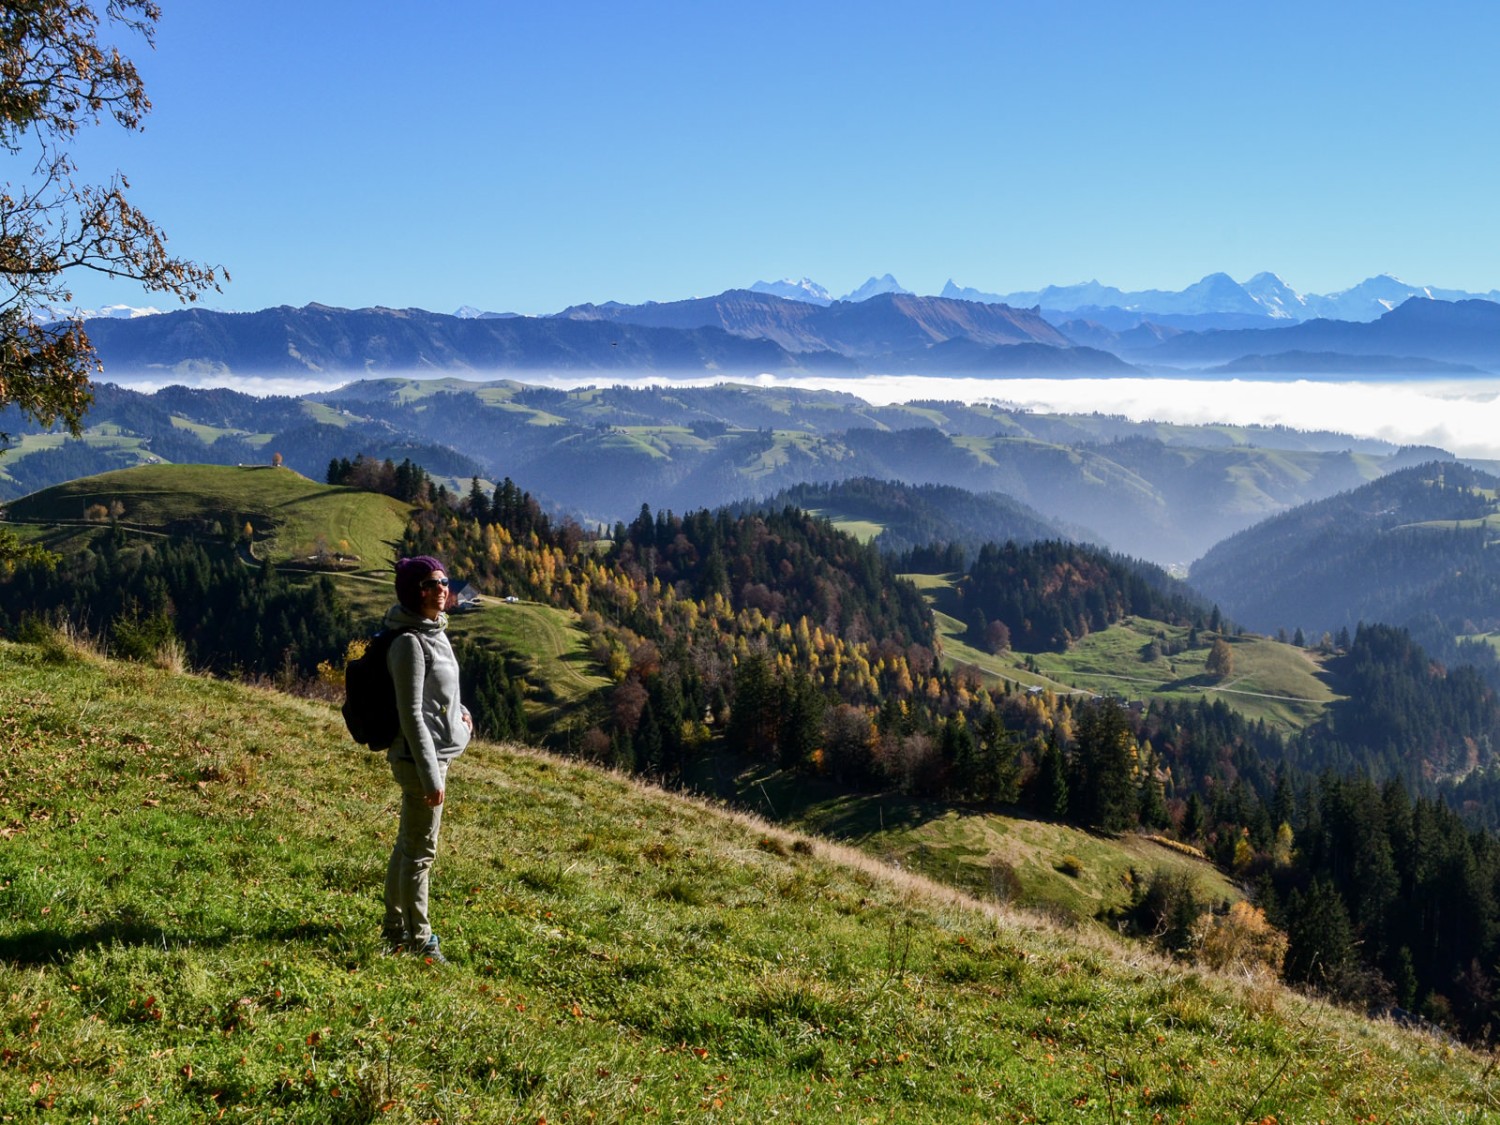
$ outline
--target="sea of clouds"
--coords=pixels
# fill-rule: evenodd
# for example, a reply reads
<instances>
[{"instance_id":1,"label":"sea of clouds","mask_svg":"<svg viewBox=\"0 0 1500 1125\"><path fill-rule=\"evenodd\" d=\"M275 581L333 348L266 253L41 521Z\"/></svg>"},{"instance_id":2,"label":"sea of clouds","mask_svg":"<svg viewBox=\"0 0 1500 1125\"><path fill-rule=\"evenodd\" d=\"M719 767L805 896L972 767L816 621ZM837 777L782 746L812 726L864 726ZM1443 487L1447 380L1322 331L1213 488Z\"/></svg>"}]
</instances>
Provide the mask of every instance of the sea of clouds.
<instances>
[{"instance_id":1,"label":"sea of clouds","mask_svg":"<svg viewBox=\"0 0 1500 1125\"><path fill-rule=\"evenodd\" d=\"M792 377L763 376L733 381L769 387L799 387L847 392L878 406L921 400L992 402L1040 413L1104 413L1142 421L1282 425L1305 430L1328 430L1403 444L1433 445L1467 458L1500 460L1500 380L1414 381L1284 381L1184 378L950 378L926 376ZM226 386L255 395L301 395L333 389L350 381L346 376L257 377L216 375L194 379L117 380L138 390L150 391L171 382L202 386ZM725 381L722 376L673 378L585 372L559 374L497 373L495 378L514 378L530 384L564 388L588 385L711 385Z\"/></svg>"}]
</instances>

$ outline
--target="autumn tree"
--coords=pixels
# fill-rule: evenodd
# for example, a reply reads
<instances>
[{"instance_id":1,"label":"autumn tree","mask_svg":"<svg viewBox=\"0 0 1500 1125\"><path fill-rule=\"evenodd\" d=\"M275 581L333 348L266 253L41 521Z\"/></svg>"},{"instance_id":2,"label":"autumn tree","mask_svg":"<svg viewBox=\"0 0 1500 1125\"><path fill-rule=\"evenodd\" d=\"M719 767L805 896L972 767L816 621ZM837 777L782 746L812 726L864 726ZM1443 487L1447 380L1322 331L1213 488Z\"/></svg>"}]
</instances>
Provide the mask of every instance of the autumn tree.
<instances>
[{"instance_id":1,"label":"autumn tree","mask_svg":"<svg viewBox=\"0 0 1500 1125\"><path fill-rule=\"evenodd\" d=\"M152 47L160 10L155 0L108 0L103 6L72 0L19 0L0 6L0 146L10 154L9 176L0 189L0 407L12 405L45 427L61 420L75 436L91 400L90 375L101 368L78 316L50 319L50 309L73 301L68 279L80 271L139 282L147 291L167 293L188 302L228 277L223 271L171 255L164 233L127 198L128 181L118 172L105 183L79 183L74 145L82 127L110 122L138 132L151 106L135 64L103 37L112 32L136 37Z\"/></svg>"},{"instance_id":2,"label":"autumn tree","mask_svg":"<svg viewBox=\"0 0 1500 1125\"><path fill-rule=\"evenodd\" d=\"M1232 649L1223 638L1219 637L1214 640L1206 659L1205 668L1208 674L1219 680L1225 679L1232 675L1234 666L1234 657Z\"/></svg>"}]
</instances>

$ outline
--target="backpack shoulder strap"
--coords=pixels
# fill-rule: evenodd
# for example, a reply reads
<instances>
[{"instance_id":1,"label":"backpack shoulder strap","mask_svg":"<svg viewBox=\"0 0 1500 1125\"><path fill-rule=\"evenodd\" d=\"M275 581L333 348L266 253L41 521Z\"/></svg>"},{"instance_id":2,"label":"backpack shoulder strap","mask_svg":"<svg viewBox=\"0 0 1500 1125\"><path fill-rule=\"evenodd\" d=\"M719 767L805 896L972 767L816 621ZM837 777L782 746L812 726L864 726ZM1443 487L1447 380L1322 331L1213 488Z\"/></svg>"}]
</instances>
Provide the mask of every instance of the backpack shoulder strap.
<instances>
[{"instance_id":1,"label":"backpack shoulder strap","mask_svg":"<svg viewBox=\"0 0 1500 1125\"><path fill-rule=\"evenodd\" d=\"M419 650L422 655L424 666L424 671L432 665L432 658L428 643L419 631L413 628L400 628L387 631L390 639L387 644L387 651L396 638L404 634L411 634L417 642Z\"/></svg>"}]
</instances>

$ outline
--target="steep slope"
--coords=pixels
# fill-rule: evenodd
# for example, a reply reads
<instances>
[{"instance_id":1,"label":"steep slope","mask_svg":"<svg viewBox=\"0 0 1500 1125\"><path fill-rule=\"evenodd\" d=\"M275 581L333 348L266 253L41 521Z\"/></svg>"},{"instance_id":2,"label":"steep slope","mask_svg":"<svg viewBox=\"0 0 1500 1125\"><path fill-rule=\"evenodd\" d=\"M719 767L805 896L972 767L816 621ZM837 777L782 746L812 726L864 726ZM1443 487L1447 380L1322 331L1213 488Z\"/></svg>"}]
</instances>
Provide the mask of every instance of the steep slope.
<instances>
[{"instance_id":1,"label":"steep slope","mask_svg":"<svg viewBox=\"0 0 1500 1125\"><path fill-rule=\"evenodd\" d=\"M10 794L0 875L0 1018L11 1031L0 1067L0 1113L21 1120L83 1120L145 1112L164 1125L219 1115L307 1121L456 1118L481 1122L641 1117L832 1121L868 1113L908 1122L943 1122L1060 1106L1082 1123L1158 1115L1206 1120L1334 1119L1373 1111L1392 1123L1481 1118L1493 1095L1482 1057L1256 984L1181 969L1101 938L976 903L850 854L602 773L506 748L477 744L455 765L433 902L452 964L443 970L377 952L378 900L392 823L391 784L382 762L351 747L332 708L226 684L78 657L54 642L43 648L0 643L0 770Z\"/></svg>"}]
</instances>

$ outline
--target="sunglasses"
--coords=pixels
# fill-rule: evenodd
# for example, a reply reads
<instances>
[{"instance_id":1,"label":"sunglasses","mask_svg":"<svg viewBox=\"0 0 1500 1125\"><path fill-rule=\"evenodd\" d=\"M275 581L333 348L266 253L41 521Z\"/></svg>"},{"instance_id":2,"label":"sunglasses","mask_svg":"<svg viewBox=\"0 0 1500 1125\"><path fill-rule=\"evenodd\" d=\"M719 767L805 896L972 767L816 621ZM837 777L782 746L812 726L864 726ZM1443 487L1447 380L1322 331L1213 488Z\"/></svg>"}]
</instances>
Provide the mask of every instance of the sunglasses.
<instances>
[{"instance_id":1,"label":"sunglasses","mask_svg":"<svg viewBox=\"0 0 1500 1125\"><path fill-rule=\"evenodd\" d=\"M420 588L424 590L431 590L441 588L447 588L449 585L449 579L445 578L435 579L429 578L420 582Z\"/></svg>"}]
</instances>

